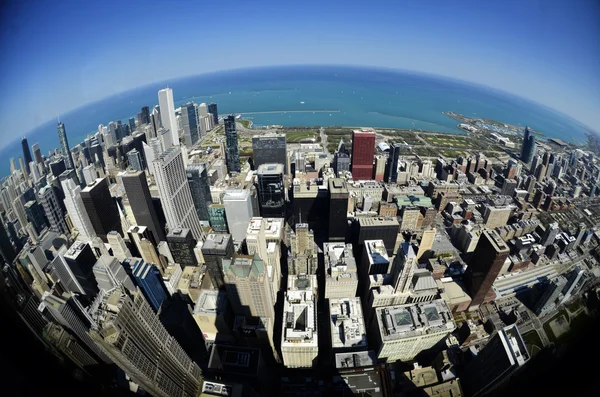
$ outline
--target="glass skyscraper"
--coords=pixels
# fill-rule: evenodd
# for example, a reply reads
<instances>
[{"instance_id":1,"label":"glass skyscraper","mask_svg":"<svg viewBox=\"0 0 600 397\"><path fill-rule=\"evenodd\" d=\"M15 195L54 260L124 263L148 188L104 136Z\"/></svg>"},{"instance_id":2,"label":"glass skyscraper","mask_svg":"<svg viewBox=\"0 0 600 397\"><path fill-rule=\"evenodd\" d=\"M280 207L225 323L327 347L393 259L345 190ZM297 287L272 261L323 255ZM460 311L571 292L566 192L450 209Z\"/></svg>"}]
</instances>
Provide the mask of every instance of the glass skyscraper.
<instances>
[{"instance_id":1,"label":"glass skyscraper","mask_svg":"<svg viewBox=\"0 0 600 397\"><path fill-rule=\"evenodd\" d=\"M30 163L32 160L32 158L28 143L27 138L23 137L21 142L22 146L23 156L25 164L25 168L26 168L28 173L30 173L31 172L30 167Z\"/></svg>"},{"instance_id":2,"label":"glass skyscraper","mask_svg":"<svg viewBox=\"0 0 600 397\"><path fill-rule=\"evenodd\" d=\"M236 123L234 115L228 115L224 120L225 129L226 145L226 157L227 167L229 172L239 172L241 171L239 155L238 140L238 136L236 130Z\"/></svg>"},{"instance_id":3,"label":"glass skyscraper","mask_svg":"<svg viewBox=\"0 0 600 397\"><path fill-rule=\"evenodd\" d=\"M193 102L189 102L181 107L181 118L184 135L185 143L187 147L191 147L198 141L199 137L198 118L196 106Z\"/></svg>"},{"instance_id":4,"label":"glass skyscraper","mask_svg":"<svg viewBox=\"0 0 600 397\"><path fill-rule=\"evenodd\" d=\"M66 132L64 124L59 122L58 125L58 134L62 152L65 159L65 165L67 169L74 169L74 165L72 155L70 149Z\"/></svg>"},{"instance_id":5,"label":"glass skyscraper","mask_svg":"<svg viewBox=\"0 0 600 397\"><path fill-rule=\"evenodd\" d=\"M212 114L214 124L217 125L219 124L218 112L216 103L210 103L208 106L208 112Z\"/></svg>"},{"instance_id":6,"label":"glass skyscraper","mask_svg":"<svg viewBox=\"0 0 600 397\"><path fill-rule=\"evenodd\" d=\"M208 205L212 202L211 197L210 188L205 164L191 164L186 167L186 171L188 182L198 217L202 221L209 222Z\"/></svg>"}]
</instances>

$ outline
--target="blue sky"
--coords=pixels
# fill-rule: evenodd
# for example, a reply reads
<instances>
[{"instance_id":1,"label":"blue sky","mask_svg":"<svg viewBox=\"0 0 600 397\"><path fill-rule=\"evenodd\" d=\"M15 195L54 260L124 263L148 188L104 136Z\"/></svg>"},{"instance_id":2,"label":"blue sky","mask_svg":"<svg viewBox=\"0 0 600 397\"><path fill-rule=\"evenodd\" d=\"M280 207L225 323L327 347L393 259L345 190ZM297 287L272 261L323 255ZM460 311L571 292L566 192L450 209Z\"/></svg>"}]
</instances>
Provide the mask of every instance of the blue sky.
<instances>
[{"instance_id":1,"label":"blue sky","mask_svg":"<svg viewBox=\"0 0 600 397\"><path fill-rule=\"evenodd\" d=\"M309 63L369 65L413 70L452 77L495 87L536 101L560 111L600 132L600 2L596 0L483 1L457 0L328 1L324 0L252 0L170 1L107 0L99 2L75 0L42 1L3 0L0 4L0 91L0 139L13 140L57 115L110 95L153 82L212 71L250 66Z\"/></svg>"}]
</instances>

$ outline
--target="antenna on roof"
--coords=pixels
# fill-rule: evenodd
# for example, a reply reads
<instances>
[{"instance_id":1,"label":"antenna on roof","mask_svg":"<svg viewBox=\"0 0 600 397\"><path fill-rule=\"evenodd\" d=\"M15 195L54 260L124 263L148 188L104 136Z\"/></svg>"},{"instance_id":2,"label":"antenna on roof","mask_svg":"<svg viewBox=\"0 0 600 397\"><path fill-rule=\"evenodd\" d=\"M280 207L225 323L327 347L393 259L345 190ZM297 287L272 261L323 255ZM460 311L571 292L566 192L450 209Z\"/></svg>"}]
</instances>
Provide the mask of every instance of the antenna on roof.
<instances>
[{"instance_id":1,"label":"antenna on roof","mask_svg":"<svg viewBox=\"0 0 600 397\"><path fill-rule=\"evenodd\" d=\"M57 114L57 118L59 125L60 123L60 116L61 115Z\"/></svg>"}]
</instances>

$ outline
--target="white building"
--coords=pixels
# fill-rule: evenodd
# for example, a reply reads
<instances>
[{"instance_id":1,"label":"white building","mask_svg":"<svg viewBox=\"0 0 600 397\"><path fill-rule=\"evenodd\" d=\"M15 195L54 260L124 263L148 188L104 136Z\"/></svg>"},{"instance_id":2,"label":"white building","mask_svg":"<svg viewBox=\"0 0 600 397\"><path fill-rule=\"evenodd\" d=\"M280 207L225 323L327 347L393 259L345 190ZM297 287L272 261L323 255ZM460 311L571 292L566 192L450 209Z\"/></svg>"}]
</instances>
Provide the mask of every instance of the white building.
<instances>
[{"instance_id":1,"label":"white building","mask_svg":"<svg viewBox=\"0 0 600 397\"><path fill-rule=\"evenodd\" d=\"M79 235L78 239L84 241L91 241L96 235L90 219L88 215L81 197L81 187L75 183L72 179L63 179L61 182L65 197L64 202L67 212L75 228L79 231Z\"/></svg>"},{"instance_id":2,"label":"white building","mask_svg":"<svg viewBox=\"0 0 600 397\"><path fill-rule=\"evenodd\" d=\"M271 292L274 301L277 301L277 294L280 288L281 271L280 260L280 242L275 243L274 241L267 242L265 227L272 226L274 222L260 217L252 217L249 223L246 234L246 243L249 255L257 255L262 259L266 266L267 274L270 280ZM270 230L270 239L273 239L274 230ZM278 229L276 227L271 229Z\"/></svg>"},{"instance_id":3,"label":"white building","mask_svg":"<svg viewBox=\"0 0 600 397\"><path fill-rule=\"evenodd\" d=\"M203 334L206 345L213 345L216 341L233 343L235 342L227 323L227 318L228 302L226 294L222 291L214 290L202 290L194 307L193 316Z\"/></svg>"},{"instance_id":4,"label":"white building","mask_svg":"<svg viewBox=\"0 0 600 397\"><path fill-rule=\"evenodd\" d=\"M158 95L160 110L160 115L162 126L170 132L171 136L171 141L172 145L179 146L179 133L178 126L176 117L175 112L173 96L173 92L171 88L166 88L159 91ZM166 146L164 150L168 149Z\"/></svg>"},{"instance_id":5,"label":"white building","mask_svg":"<svg viewBox=\"0 0 600 397\"><path fill-rule=\"evenodd\" d=\"M163 153L152 164L153 172L159 192L168 227L171 230L178 228L186 228L191 230L192 234L197 241L204 240L204 232L202 228L196 211L187 179L181 148L178 146L171 148Z\"/></svg>"},{"instance_id":6,"label":"white building","mask_svg":"<svg viewBox=\"0 0 600 397\"><path fill-rule=\"evenodd\" d=\"M281 348L284 365L289 368L308 367L312 367L318 355L318 350L317 316L315 296L311 289L287 291L285 295L283 314L283 327Z\"/></svg>"},{"instance_id":7,"label":"white building","mask_svg":"<svg viewBox=\"0 0 600 397\"><path fill-rule=\"evenodd\" d=\"M326 272L325 289L324 293L326 299L339 298L348 298L356 296L358 281L356 262L352 252L352 244L348 244L331 242L323 243L324 259Z\"/></svg>"},{"instance_id":8,"label":"white building","mask_svg":"<svg viewBox=\"0 0 600 397\"><path fill-rule=\"evenodd\" d=\"M332 344L333 354L350 351L366 350L367 346L366 330L363 316L360 298L356 297L352 298L329 299L330 320Z\"/></svg>"},{"instance_id":9,"label":"white building","mask_svg":"<svg viewBox=\"0 0 600 397\"><path fill-rule=\"evenodd\" d=\"M430 348L444 338L456 328L452 315L445 301L439 299L429 303L421 303L405 305L391 306L377 308L375 312L376 319L372 323L373 335L377 337L376 346L378 343L377 355L378 359L385 359L389 362L400 360L405 361L412 360L420 352Z\"/></svg>"},{"instance_id":10,"label":"white building","mask_svg":"<svg viewBox=\"0 0 600 397\"><path fill-rule=\"evenodd\" d=\"M226 191L225 195L223 197L223 206L224 204L228 224L228 228L235 242L240 243L244 240L247 228L251 218L255 215L253 212L250 191L246 189L240 190L231 189Z\"/></svg>"},{"instance_id":11,"label":"white building","mask_svg":"<svg viewBox=\"0 0 600 397\"><path fill-rule=\"evenodd\" d=\"M112 250L113 256L115 256L119 261L123 262L127 258L132 257L131 253L127 247L124 240L119 233L115 231L112 231L107 234L108 245L109 244Z\"/></svg>"}]
</instances>

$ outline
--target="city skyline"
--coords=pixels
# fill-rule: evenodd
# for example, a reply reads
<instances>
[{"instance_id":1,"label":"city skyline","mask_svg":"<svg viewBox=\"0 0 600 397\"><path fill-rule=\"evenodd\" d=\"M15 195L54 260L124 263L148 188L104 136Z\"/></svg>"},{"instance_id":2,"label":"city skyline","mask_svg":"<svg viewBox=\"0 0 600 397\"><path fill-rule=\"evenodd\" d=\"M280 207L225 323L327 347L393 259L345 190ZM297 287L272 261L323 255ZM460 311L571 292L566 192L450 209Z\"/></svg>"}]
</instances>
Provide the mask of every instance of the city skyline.
<instances>
[{"instance_id":1,"label":"city skyline","mask_svg":"<svg viewBox=\"0 0 600 397\"><path fill-rule=\"evenodd\" d=\"M229 46L236 50L240 67L315 63L328 64L366 65L405 70L412 70L459 79L503 90L538 102L565 114L598 131L600 127L600 119L593 110L600 105L600 80L594 71L600 69L600 50L592 38L598 37L598 25L593 25L593 15L598 15L598 5L590 1L573 7L561 1L539 4L506 3L470 6L466 3L457 16L454 5L439 2L427 5L427 12L419 5L399 5L382 2L360 12L363 29L356 29L349 16L359 15L355 5L345 3L342 9L334 4L319 6L319 13L310 15L311 23L336 27L330 31L318 30L322 37L285 17L292 11L299 21L312 8L310 4L288 5L277 12L268 0L261 9L243 4L228 4L246 16L248 27L241 36L241 27L225 32L219 30L218 40L201 40L198 45L208 53L216 53ZM117 29L105 37L85 25L90 21L97 21L112 14L111 7L86 6L85 10L72 3L66 11L62 4L40 4L39 12L32 16L13 3L4 6L17 17L3 25L1 48L14 62L3 65L0 84L6 91L16 93L0 102L0 120L8 131L20 131L8 140L14 140L50 119L106 97L152 83L231 68L217 57L206 59L198 66L194 51L181 51L177 40L171 40L184 31L192 34L191 21L203 12L209 12L216 6L186 7L186 14L157 3L119 5L123 12L134 11L139 15L158 12L166 22L183 21L173 32L157 34L153 24L118 24ZM151 46L165 47L169 56L160 57L142 68L135 60ZM216 18L202 25L197 33L206 35L218 27ZM117 53L130 55L108 65L103 59ZM494 23L506 27L501 33L482 28ZM347 53L350 41L359 44L360 53ZM23 20L40 23L31 32ZM79 51L81 39L89 41L85 51ZM39 42L31 43L32 35L42 33ZM399 14L403 17L403 23L391 24ZM317 42L327 49L326 53L314 48ZM469 22L457 27L456 18ZM36 15L50 16L39 22ZM35 55L39 62L26 62ZM65 22L56 30L56 20ZM145 37L148 46L138 46ZM57 62L58 57L64 58L68 63ZM386 7L385 16L378 11ZM411 36L411 40L396 40ZM410 54L399 58L398 53Z\"/></svg>"}]
</instances>

